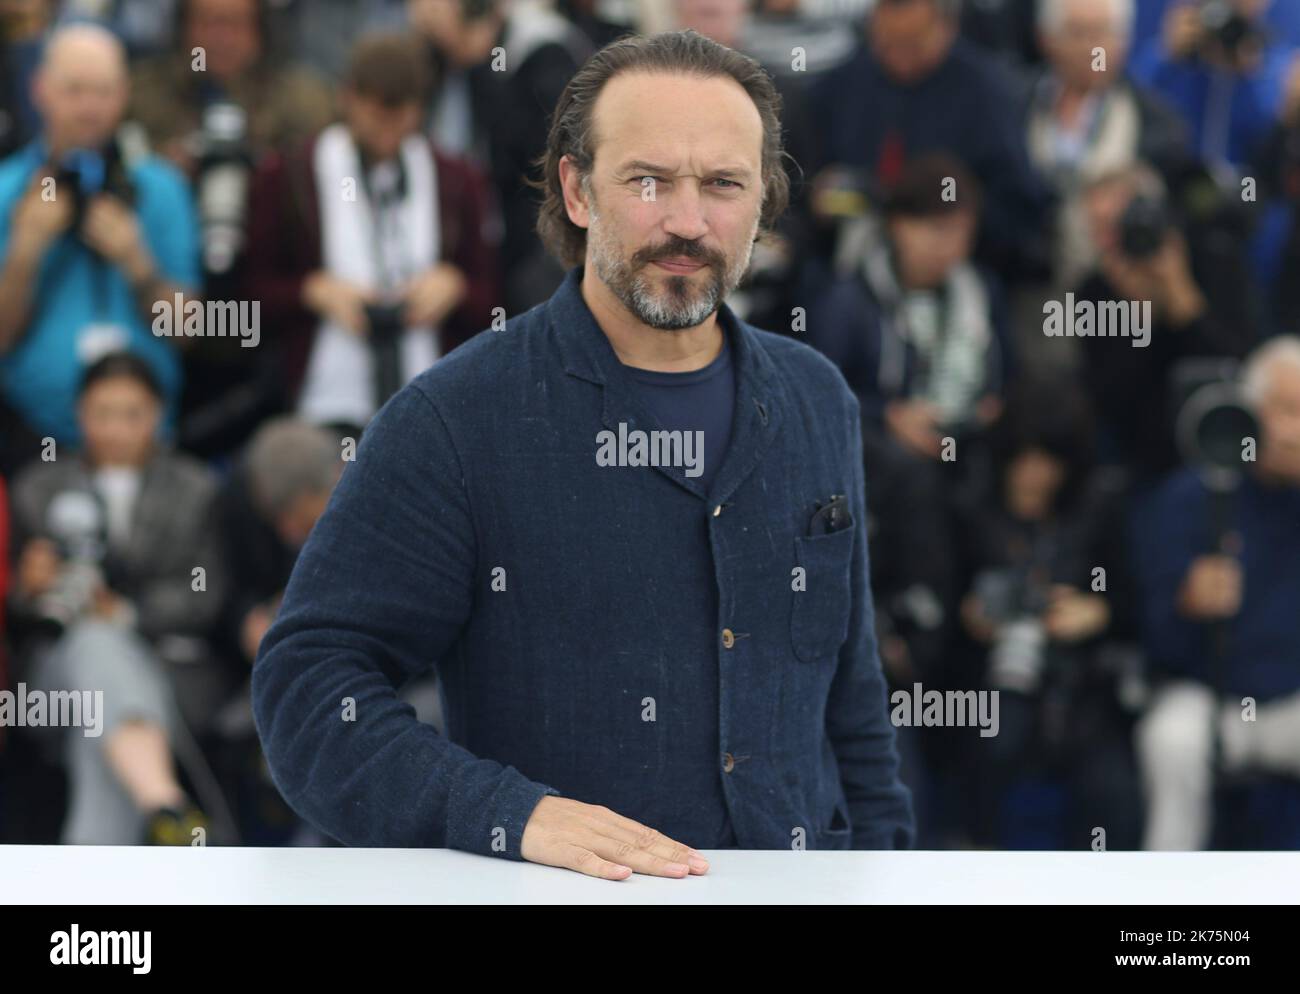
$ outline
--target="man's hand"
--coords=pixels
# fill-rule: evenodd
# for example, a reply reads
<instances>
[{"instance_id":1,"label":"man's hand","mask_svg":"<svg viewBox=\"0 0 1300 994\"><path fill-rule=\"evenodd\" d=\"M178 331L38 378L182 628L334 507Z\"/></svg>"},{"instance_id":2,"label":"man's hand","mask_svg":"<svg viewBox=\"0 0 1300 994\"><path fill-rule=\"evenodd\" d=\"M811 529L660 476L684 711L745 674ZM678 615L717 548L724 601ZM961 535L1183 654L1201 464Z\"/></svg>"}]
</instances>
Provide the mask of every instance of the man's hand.
<instances>
[{"instance_id":1,"label":"man's hand","mask_svg":"<svg viewBox=\"0 0 1300 994\"><path fill-rule=\"evenodd\" d=\"M272 607L264 604L255 606L245 614L240 627L240 645L249 662L255 660L262 640L274 620L275 612Z\"/></svg>"},{"instance_id":2,"label":"man's hand","mask_svg":"<svg viewBox=\"0 0 1300 994\"><path fill-rule=\"evenodd\" d=\"M974 593L970 593L963 598L960 604L960 617L967 632L974 640L987 644L992 643L997 634L997 624L987 616L982 599Z\"/></svg>"},{"instance_id":3,"label":"man's hand","mask_svg":"<svg viewBox=\"0 0 1300 994\"><path fill-rule=\"evenodd\" d=\"M1170 230L1162 247L1147 259L1132 259L1118 251L1106 254L1102 260L1103 272L1120 297L1129 300L1149 300L1160 319L1175 328L1184 327L1201 316L1209 306L1196 281L1192 270L1188 246L1182 234L1176 230Z\"/></svg>"},{"instance_id":4,"label":"man's hand","mask_svg":"<svg viewBox=\"0 0 1300 994\"><path fill-rule=\"evenodd\" d=\"M13 240L15 249L25 250L35 257L42 255L58 236L68 229L73 220L74 210L73 195L67 191L60 197L56 187L53 200L44 200L43 193L45 176L38 173L16 206L13 215Z\"/></svg>"},{"instance_id":5,"label":"man's hand","mask_svg":"<svg viewBox=\"0 0 1300 994\"><path fill-rule=\"evenodd\" d=\"M1176 3L1166 10L1162 27L1162 40L1167 55L1174 60L1181 60L1191 57L1200 47L1203 35L1200 18L1200 8L1194 5Z\"/></svg>"},{"instance_id":6,"label":"man's hand","mask_svg":"<svg viewBox=\"0 0 1300 994\"><path fill-rule=\"evenodd\" d=\"M885 422L895 437L911 451L929 458L938 458L943 443L938 433L939 411L932 405L922 401L891 401L886 407L884 413Z\"/></svg>"},{"instance_id":7,"label":"man's hand","mask_svg":"<svg viewBox=\"0 0 1300 994\"><path fill-rule=\"evenodd\" d=\"M587 875L615 880L625 879L633 873L679 878L708 871L708 862L694 850L662 835L657 831L603 807L549 795L541 799L527 822L521 845L521 855L528 861L576 870Z\"/></svg>"},{"instance_id":8,"label":"man's hand","mask_svg":"<svg viewBox=\"0 0 1300 994\"><path fill-rule=\"evenodd\" d=\"M440 263L413 279L406 288L403 297L405 304L404 320L407 326L437 326L459 305L466 295L468 284L464 275L456 266L446 263Z\"/></svg>"},{"instance_id":9,"label":"man's hand","mask_svg":"<svg viewBox=\"0 0 1300 994\"><path fill-rule=\"evenodd\" d=\"M304 304L315 313L330 320L361 338L368 333L368 322L364 310L366 303L374 303L374 295L362 288L334 277L323 271L317 271L306 278L303 287L302 296Z\"/></svg>"},{"instance_id":10,"label":"man's hand","mask_svg":"<svg viewBox=\"0 0 1300 994\"><path fill-rule=\"evenodd\" d=\"M1222 620L1235 616L1240 609L1243 585L1243 575L1240 563L1233 557L1220 554L1199 556L1191 565L1180 589L1178 599L1179 610L1185 616L1198 621Z\"/></svg>"},{"instance_id":11,"label":"man's hand","mask_svg":"<svg viewBox=\"0 0 1300 994\"><path fill-rule=\"evenodd\" d=\"M131 609L127 600L106 586L102 585L94 592L91 608L91 612L93 616L102 620L113 621L131 616Z\"/></svg>"},{"instance_id":12,"label":"man's hand","mask_svg":"<svg viewBox=\"0 0 1300 994\"><path fill-rule=\"evenodd\" d=\"M152 278L154 271L153 261L144 245L139 225L134 213L125 203L110 194L99 194L88 204L81 230L82 240L92 249L123 271L131 282L138 285Z\"/></svg>"},{"instance_id":13,"label":"man's hand","mask_svg":"<svg viewBox=\"0 0 1300 994\"><path fill-rule=\"evenodd\" d=\"M1110 620L1110 610L1106 599L1098 594L1086 593L1067 585L1055 585L1050 592L1050 601L1043 619L1046 632L1052 639L1063 642L1078 642L1098 634L1106 628Z\"/></svg>"},{"instance_id":14,"label":"man's hand","mask_svg":"<svg viewBox=\"0 0 1300 994\"><path fill-rule=\"evenodd\" d=\"M16 582L17 591L21 596L29 599L39 596L49 590L56 583L62 563L55 543L47 539L33 539L24 546L17 565Z\"/></svg>"},{"instance_id":15,"label":"man's hand","mask_svg":"<svg viewBox=\"0 0 1300 994\"><path fill-rule=\"evenodd\" d=\"M1300 126L1300 52L1293 57L1288 73L1281 115L1282 121L1291 127Z\"/></svg>"}]
</instances>

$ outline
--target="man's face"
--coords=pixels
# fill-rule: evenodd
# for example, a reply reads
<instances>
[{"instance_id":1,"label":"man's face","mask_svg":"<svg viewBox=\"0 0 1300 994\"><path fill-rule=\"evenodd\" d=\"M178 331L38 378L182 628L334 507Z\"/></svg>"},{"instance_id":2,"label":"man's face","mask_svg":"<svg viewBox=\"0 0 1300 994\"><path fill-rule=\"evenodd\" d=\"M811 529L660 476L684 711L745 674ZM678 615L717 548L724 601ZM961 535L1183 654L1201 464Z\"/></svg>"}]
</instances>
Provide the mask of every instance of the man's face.
<instances>
[{"instance_id":1,"label":"man's face","mask_svg":"<svg viewBox=\"0 0 1300 994\"><path fill-rule=\"evenodd\" d=\"M282 513L276 516L274 526L277 535L286 546L292 549L299 549L304 545L312 530L327 506L330 495L330 490L319 492L311 491L298 495Z\"/></svg>"},{"instance_id":2,"label":"man's face","mask_svg":"<svg viewBox=\"0 0 1300 994\"><path fill-rule=\"evenodd\" d=\"M762 123L757 109L744 89L729 77L703 79L667 74L625 73L608 81L593 107L595 156L590 180L580 188L576 172L569 171L569 219L587 229L587 267L642 323L663 330L694 328L708 318L739 283L747 270L758 228L762 202Z\"/></svg>"},{"instance_id":3,"label":"man's face","mask_svg":"<svg viewBox=\"0 0 1300 994\"><path fill-rule=\"evenodd\" d=\"M344 94L343 105L347 124L351 134L373 162L386 161L396 157L405 138L417 131L420 125L421 109L418 100L391 107L371 98L348 92Z\"/></svg>"},{"instance_id":4,"label":"man's face","mask_svg":"<svg viewBox=\"0 0 1300 994\"><path fill-rule=\"evenodd\" d=\"M871 16L870 29L871 47L877 59L888 75L900 84L908 85L921 81L937 68L948 54L956 37L956 27L928 0L910 0L902 3L878 3Z\"/></svg>"},{"instance_id":5,"label":"man's face","mask_svg":"<svg viewBox=\"0 0 1300 994\"><path fill-rule=\"evenodd\" d=\"M735 47L744 25L748 8L747 0L676 0L677 28L682 29L692 29L704 36L729 47Z\"/></svg>"},{"instance_id":6,"label":"man's face","mask_svg":"<svg viewBox=\"0 0 1300 994\"><path fill-rule=\"evenodd\" d=\"M191 6L185 39L185 51L187 59L195 47L204 49L207 70L220 79L226 80L236 77L252 67L261 54L261 43L256 0L194 0Z\"/></svg>"},{"instance_id":7,"label":"man's face","mask_svg":"<svg viewBox=\"0 0 1300 994\"><path fill-rule=\"evenodd\" d=\"M1268 371L1268 388L1257 410L1261 427L1262 441L1259 462L1260 468L1300 485L1300 366L1292 362L1278 361L1273 363Z\"/></svg>"},{"instance_id":8,"label":"man's face","mask_svg":"<svg viewBox=\"0 0 1300 994\"><path fill-rule=\"evenodd\" d=\"M75 148L100 148L109 140L122 118L127 104L128 90L125 67L120 54L107 45L80 39L62 42L56 51L51 52L36 79L34 97L52 146L60 150Z\"/></svg>"},{"instance_id":9,"label":"man's face","mask_svg":"<svg viewBox=\"0 0 1300 994\"><path fill-rule=\"evenodd\" d=\"M87 457L93 466L139 467L144 464L150 455L161 417L161 405L151 392L134 378L127 376L113 376L98 382L85 391L78 404L78 419L83 435Z\"/></svg>"},{"instance_id":10,"label":"man's face","mask_svg":"<svg viewBox=\"0 0 1300 994\"><path fill-rule=\"evenodd\" d=\"M976 226L974 214L964 209L948 213L930 216L892 218L889 225L891 241L895 249L903 283L912 288L933 288L943 283L955 266L969 258L973 244Z\"/></svg>"},{"instance_id":11,"label":"man's face","mask_svg":"<svg viewBox=\"0 0 1300 994\"><path fill-rule=\"evenodd\" d=\"M1049 36L1043 36L1041 42L1056 73L1069 86L1085 92L1101 88L1121 74L1127 58L1126 26L1120 25L1117 18L1118 9L1115 0L1064 0L1058 31ZM1105 52L1105 72L1094 69L1094 50L1100 48Z\"/></svg>"},{"instance_id":12,"label":"man's face","mask_svg":"<svg viewBox=\"0 0 1300 994\"><path fill-rule=\"evenodd\" d=\"M474 66L486 60L497 41L500 29L501 17L494 3L488 13L481 17L466 19L460 0L411 0L408 9L412 26L432 42L436 48L455 65L462 68Z\"/></svg>"}]
</instances>

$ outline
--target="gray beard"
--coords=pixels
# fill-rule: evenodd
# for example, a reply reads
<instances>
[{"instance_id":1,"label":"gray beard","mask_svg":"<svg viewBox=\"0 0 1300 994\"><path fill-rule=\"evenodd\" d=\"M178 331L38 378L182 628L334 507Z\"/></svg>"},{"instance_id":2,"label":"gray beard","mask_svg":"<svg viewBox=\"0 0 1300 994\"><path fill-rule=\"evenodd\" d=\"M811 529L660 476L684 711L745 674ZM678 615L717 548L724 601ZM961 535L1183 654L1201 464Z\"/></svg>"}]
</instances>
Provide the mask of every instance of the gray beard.
<instances>
[{"instance_id":1,"label":"gray beard","mask_svg":"<svg viewBox=\"0 0 1300 994\"><path fill-rule=\"evenodd\" d=\"M592 241L592 258L596 275L637 319L648 326L665 331L678 331L697 326L707 319L742 280L749 265L758 224L757 218L743 254L724 274L715 266L708 267L709 281L701 288L695 287L690 276L668 276L662 294L641 271L633 271L629 263L619 255L618 248L607 235L593 204L589 209L590 217L588 236Z\"/></svg>"}]
</instances>

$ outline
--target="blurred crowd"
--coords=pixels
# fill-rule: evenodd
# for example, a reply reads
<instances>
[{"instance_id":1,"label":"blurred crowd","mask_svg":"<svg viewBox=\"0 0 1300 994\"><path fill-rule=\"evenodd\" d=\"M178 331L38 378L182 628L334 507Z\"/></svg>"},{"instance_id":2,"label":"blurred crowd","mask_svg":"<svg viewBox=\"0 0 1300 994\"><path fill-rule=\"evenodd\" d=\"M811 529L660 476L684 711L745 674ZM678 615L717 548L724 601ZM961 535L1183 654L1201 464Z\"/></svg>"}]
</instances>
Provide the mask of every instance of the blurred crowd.
<instances>
[{"instance_id":1,"label":"blurred crowd","mask_svg":"<svg viewBox=\"0 0 1300 994\"><path fill-rule=\"evenodd\" d=\"M691 28L760 61L780 88L792 204L728 304L752 325L805 340L836 363L861 403L879 651L893 690L998 691L1001 729L899 727L905 779L915 794L921 848L1300 849L1300 5L1286 0L52 0L0 0L0 688L104 690L104 735L0 726L0 841L188 844L200 827L217 843L323 843L280 800L262 761L248 703L248 674L297 555L370 418L408 380L464 341L547 299L565 275L536 238L536 162L546 149L550 111L577 65L622 34ZM403 692L423 719L441 722L433 679Z\"/></svg>"}]
</instances>

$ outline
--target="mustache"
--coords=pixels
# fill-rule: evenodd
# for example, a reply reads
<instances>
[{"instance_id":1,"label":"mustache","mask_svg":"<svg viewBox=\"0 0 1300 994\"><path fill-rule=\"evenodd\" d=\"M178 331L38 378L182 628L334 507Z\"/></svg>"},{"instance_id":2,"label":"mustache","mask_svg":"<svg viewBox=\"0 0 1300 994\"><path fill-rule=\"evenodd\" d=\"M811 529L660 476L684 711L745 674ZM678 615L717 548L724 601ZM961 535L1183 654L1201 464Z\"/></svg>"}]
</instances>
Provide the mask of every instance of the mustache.
<instances>
[{"instance_id":1,"label":"mustache","mask_svg":"<svg viewBox=\"0 0 1300 994\"><path fill-rule=\"evenodd\" d=\"M638 268L660 259L677 258L685 258L704 263L716 269L721 269L725 260L720 252L708 248L697 242L674 240L662 246L638 250L633 258Z\"/></svg>"}]
</instances>

